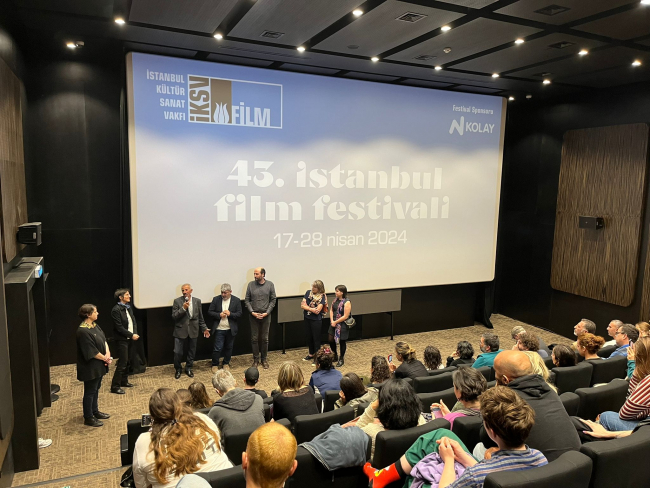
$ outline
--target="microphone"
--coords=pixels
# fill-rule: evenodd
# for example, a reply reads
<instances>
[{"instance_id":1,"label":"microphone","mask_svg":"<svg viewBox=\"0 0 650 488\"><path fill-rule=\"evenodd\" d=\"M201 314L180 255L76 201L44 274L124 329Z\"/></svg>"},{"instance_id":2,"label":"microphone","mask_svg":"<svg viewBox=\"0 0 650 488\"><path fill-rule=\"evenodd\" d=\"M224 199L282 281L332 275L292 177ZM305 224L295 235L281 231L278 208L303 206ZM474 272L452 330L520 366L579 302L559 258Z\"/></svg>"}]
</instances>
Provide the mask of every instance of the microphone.
<instances>
[{"instance_id":1,"label":"microphone","mask_svg":"<svg viewBox=\"0 0 650 488\"><path fill-rule=\"evenodd\" d=\"M186 296L185 298L185 302L188 302L189 301L189 297Z\"/></svg>"}]
</instances>

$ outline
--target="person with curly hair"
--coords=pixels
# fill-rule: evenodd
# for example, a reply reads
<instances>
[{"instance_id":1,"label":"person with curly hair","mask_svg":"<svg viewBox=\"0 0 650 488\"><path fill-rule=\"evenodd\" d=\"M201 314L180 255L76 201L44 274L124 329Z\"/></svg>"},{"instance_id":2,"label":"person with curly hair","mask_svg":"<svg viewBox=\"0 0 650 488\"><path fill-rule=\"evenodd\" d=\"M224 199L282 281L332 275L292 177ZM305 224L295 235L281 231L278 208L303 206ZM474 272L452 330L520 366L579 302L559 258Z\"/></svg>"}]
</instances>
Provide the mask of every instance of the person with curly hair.
<instances>
[{"instance_id":1,"label":"person with curly hair","mask_svg":"<svg viewBox=\"0 0 650 488\"><path fill-rule=\"evenodd\" d=\"M210 472L229 468L233 466L221 447L219 430L212 420L203 414L184 408L177 394L169 388L160 388L152 394L149 401L149 410L152 420L152 431L141 434L136 442L133 457L133 475L136 488L173 488L185 474L200 472Z\"/></svg>"},{"instance_id":2,"label":"person with curly hair","mask_svg":"<svg viewBox=\"0 0 650 488\"><path fill-rule=\"evenodd\" d=\"M576 342L578 353L586 360L601 360L603 359L596 354L603 346L605 342L604 338L590 333L583 333L578 338Z\"/></svg>"},{"instance_id":3,"label":"person with curly hair","mask_svg":"<svg viewBox=\"0 0 650 488\"><path fill-rule=\"evenodd\" d=\"M446 367L456 366L463 365L471 365L475 361L473 357L474 353L473 347L471 343L467 341L458 341L456 352L452 354L452 356L448 357Z\"/></svg>"},{"instance_id":4,"label":"person with curly hair","mask_svg":"<svg viewBox=\"0 0 650 488\"><path fill-rule=\"evenodd\" d=\"M443 368L441 355L438 348L430 345L425 348L424 353L424 364L427 371L430 371Z\"/></svg>"},{"instance_id":5,"label":"person with curly hair","mask_svg":"<svg viewBox=\"0 0 650 488\"><path fill-rule=\"evenodd\" d=\"M381 387L385 382L391 378L391 374L388 362L385 357L378 355L372 357L371 364L371 369L370 386L377 387Z\"/></svg>"},{"instance_id":6,"label":"person with curly hair","mask_svg":"<svg viewBox=\"0 0 650 488\"><path fill-rule=\"evenodd\" d=\"M340 382L343 375L339 370L335 369L333 364L334 358L334 354L328 345L323 345L315 354L315 360L317 368L312 374L309 385L314 391L322 394L326 391L331 390L340 390Z\"/></svg>"},{"instance_id":7,"label":"person with curly hair","mask_svg":"<svg viewBox=\"0 0 650 488\"><path fill-rule=\"evenodd\" d=\"M540 348L540 343L538 338L533 334L529 332L522 332L517 335L517 344L518 350L523 351L530 351L537 352L543 358L548 357L548 353L544 350Z\"/></svg>"}]
</instances>

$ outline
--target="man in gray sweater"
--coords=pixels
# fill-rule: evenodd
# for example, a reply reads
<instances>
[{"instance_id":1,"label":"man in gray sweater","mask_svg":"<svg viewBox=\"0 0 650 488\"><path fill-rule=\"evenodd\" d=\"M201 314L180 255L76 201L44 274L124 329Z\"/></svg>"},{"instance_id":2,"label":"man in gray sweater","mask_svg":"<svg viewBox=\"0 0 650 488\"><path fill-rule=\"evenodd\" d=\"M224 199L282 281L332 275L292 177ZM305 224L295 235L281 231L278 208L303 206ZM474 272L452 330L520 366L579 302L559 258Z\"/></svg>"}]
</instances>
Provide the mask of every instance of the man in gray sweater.
<instances>
[{"instance_id":1,"label":"man in gray sweater","mask_svg":"<svg viewBox=\"0 0 650 488\"><path fill-rule=\"evenodd\" d=\"M219 428L222 434L222 439L234 430L245 428L255 428L265 423L263 401L260 396L251 391L236 387L236 381L228 370L219 370L213 375L212 382L214 387L221 398L215 402L208 415Z\"/></svg>"},{"instance_id":2,"label":"man in gray sweater","mask_svg":"<svg viewBox=\"0 0 650 488\"><path fill-rule=\"evenodd\" d=\"M253 355L253 360L252 367L259 368L260 360L260 348L261 350L261 364L264 369L269 369L269 364L267 359L271 313L276 303L276 295L274 286L272 282L265 279L265 268L256 268L254 271L254 281L249 282L246 292L245 301L246 307L252 316L251 321L251 340Z\"/></svg>"}]
</instances>

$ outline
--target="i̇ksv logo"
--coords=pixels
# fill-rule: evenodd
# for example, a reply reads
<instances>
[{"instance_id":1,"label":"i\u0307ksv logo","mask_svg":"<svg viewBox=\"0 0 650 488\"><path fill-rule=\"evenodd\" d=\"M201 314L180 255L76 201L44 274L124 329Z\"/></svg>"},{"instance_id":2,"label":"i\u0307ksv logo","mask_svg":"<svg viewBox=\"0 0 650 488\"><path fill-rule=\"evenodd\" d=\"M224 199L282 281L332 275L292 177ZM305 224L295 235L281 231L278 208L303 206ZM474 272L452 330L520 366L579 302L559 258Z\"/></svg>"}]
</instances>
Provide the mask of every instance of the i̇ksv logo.
<instances>
[{"instance_id":1,"label":"i\u0307ksv logo","mask_svg":"<svg viewBox=\"0 0 650 488\"><path fill-rule=\"evenodd\" d=\"M494 128L494 124L483 124L475 122L465 122L464 116L461 116L459 121L457 120L453 120L449 129L449 134L451 134L456 130L461 137L465 132L480 133L492 133Z\"/></svg>"},{"instance_id":2,"label":"i\u0307ksv logo","mask_svg":"<svg viewBox=\"0 0 650 488\"><path fill-rule=\"evenodd\" d=\"M250 127L273 128L282 129L282 85L266 83L207 77L206 76L188 75L188 118L190 122Z\"/></svg>"}]
</instances>

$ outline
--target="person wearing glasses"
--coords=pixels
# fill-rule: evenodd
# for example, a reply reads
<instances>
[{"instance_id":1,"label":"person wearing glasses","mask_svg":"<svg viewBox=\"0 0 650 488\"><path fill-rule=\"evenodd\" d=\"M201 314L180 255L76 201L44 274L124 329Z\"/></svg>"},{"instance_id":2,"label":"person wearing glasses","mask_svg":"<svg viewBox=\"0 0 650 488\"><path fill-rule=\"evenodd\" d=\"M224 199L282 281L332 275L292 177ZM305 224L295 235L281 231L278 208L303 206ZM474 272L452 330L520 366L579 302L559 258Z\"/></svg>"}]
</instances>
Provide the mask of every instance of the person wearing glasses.
<instances>
[{"instance_id":1,"label":"person wearing glasses","mask_svg":"<svg viewBox=\"0 0 650 488\"><path fill-rule=\"evenodd\" d=\"M225 283L221 285L221 295L214 297L209 307L208 314L215 319L212 332L215 337L212 359L212 371L213 373L220 369L230 369L229 362L230 364L235 337L238 331L238 326L237 321L242 315L242 309L241 300L232 294L231 284ZM220 359L223 355L223 364L220 366Z\"/></svg>"}]
</instances>

